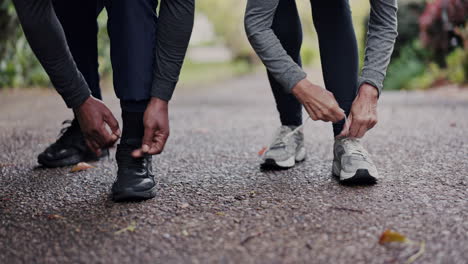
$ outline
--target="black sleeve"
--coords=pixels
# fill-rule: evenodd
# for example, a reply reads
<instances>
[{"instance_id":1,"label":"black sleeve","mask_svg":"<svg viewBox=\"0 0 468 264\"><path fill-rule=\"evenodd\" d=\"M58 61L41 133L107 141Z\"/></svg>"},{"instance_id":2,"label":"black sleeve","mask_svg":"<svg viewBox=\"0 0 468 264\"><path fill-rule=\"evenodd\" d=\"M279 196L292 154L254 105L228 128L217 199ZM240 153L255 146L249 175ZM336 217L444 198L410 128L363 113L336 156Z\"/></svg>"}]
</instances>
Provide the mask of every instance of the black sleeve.
<instances>
[{"instance_id":1,"label":"black sleeve","mask_svg":"<svg viewBox=\"0 0 468 264\"><path fill-rule=\"evenodd\" d=\"M170 100L174 91L186 53L190 39L194 22L194 16L195 0L162 0L159 15L156 37L155 64L153 82L151 93L152 97L157 97L166 101Z\"/></svg>"},{"instance_id":2,"label":"black sleeve","mask_svg":"<svg viewBox=\"0 0 468 264\"><path fill-rule=\"evenodd\" d=\"M52 83L69 108L74 108L80 106L90 95L90 91L84 78L78 69L69 50L63 30L60 23L57 18L53 8L51 0L13 0L21 24L25 35L34 53L49 76Z\"/></svg>"}]
</instances>

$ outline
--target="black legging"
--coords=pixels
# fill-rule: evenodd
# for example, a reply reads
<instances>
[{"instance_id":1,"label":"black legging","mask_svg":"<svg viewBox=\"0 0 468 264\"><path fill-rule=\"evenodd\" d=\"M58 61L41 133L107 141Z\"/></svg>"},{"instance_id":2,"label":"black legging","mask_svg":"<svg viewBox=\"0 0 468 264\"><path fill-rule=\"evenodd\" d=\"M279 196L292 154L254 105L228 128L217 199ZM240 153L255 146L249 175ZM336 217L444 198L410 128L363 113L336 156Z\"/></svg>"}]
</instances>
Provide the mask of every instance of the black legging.
<instances>
[{"instance_id":1,"label":"black legging","mask_svg":"<svg viewBox=\"0 0 468 264\"><path fill-rule=\"evenodd\" d=\"M335 0L331 1L311 0L313 20L318 36L323 75L326 89L333 93L340 106L348 116L353 101L356 96L358 72L358 54L357 43L352 22L351 12L348 0ZM302 30L295 0L280 0L273 23L272 28L286 51L296 63L301 64L300 51L302 40ZM291 94L286 93L279 83L268 73L269 79L279 112L282 125L297 126L302 124L302 107L298 100ZM343 126L343 122L332 125L335 136L340 133Z\"/></svg>"}]
</instances>

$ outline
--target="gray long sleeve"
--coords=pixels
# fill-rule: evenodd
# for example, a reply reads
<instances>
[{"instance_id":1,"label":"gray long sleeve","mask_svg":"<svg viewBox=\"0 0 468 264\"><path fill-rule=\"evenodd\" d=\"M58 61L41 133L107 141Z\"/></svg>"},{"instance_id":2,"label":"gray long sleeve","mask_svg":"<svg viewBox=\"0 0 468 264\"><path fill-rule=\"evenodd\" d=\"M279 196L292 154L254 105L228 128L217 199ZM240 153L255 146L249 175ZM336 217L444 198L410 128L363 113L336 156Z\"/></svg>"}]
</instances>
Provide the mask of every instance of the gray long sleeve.
<instances>
[{"instance_id":1,"label":"gray long sleeve","mask_svg":"<svg viewBox=\"0 0 468 264\"><path fill-rule=\"evenodd\" d=\"M151 96L160 98L166 101L170 100L175 89L186 53L192 32L194 21L194 0L162 0L159 15L159 19L156 36L155 65L153 83L151 92Z\"/></svg>"},{"instance_id":2,"label":"gray long sleeve","mask_svg":"<svg viewBox=\"0 0 468 264\"><path fill-rule=\"evenodd\" d=\"M282 46L279 40L271 28L276 10L279 0L248 0L244 22L248 40L257 54L264 64L274 77L283 87L289 91L300 81L306 78L306 73L293 60L287 53Z\"/></svg>"},{"instance_id":3,"label":"gray long sleeve","mask_svg":"<svg viewBox=\"0 0 468 264\"><path fill-rule=\"evenodd\" d=\"M267 68L278 82L289 91L301 80L307 77L305 73L292 59L286 52L271 28L276 10L279 0L248 0L245 18L245 27L248 38L253 48ZM388 66L397 34L397 5L396 0L370 0L372 6L371 10L367 43L366 48L365 62L361 77L359 79L359 84L368 83L376 87L381 91L386 70Z\"/></svg>"},{"instance_id":4,"label":"gray long sleeve","mask_svg":"<svg viewBox=\"0 0 468 264\"><path fill-rule=\"evenodd\" d=\"M34 53L49 76L52 83L69 108L74 108L80 106L91 94L87 84L84 78L78 69L69 50L63 30L60 23L57 18L53 8L51 0L13 0L20 22L23 28L24 33Z\"/></svg>"},{"instance_id":5,"label":"gray long sleeve","mask_svg":"<svg viewBox=\"0 0 468 264\"><path fill-rule=\"evenodd\" d=\"M397 35L397 0L371 0L371 9L370 18L368 26L367 40L365 54L364 66L360 77L359 78L359 87L364 83L368 83L379 89L379 95L383 88L383 82L385 78L388 65L390 61Z\"/></svg>"}]
</instances>

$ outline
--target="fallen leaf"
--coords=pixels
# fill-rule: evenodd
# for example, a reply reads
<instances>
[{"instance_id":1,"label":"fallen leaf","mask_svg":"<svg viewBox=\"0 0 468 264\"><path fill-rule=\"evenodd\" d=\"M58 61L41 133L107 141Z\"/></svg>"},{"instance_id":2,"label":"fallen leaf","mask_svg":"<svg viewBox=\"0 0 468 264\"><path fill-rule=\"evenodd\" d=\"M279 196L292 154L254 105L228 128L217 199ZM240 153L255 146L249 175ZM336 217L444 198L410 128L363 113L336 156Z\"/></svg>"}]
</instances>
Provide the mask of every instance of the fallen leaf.
<instances>
[{"instance_id":1,"label":"fallen leaf","mask_svg":"<svg viewBox=\"0 0 468 264\"><path fill-rule=\"evenodd\" d=\"M93 168L95 168L95 167L85 162L81 162L77 164L69 171L72 173L81 171Z\"/></svg>"},{"instance_id":2,"label":"fallen leaf","mask_svg":"<svg viewBox=\"0 0 468 264\"><path fill-rule=\"evenodd\" d=\"M0 168L10 167L14 167L15 165L11 163L0 163Z\"/></svg>"},{"instance_id":3,"label":"fallen leaf","mask_svg":"<svg viewBox=\"0 0 468 264\"><path fill-rule=\"evenodd\" d=\"M261 149L258 153L259 156L263 156L267 149L267 147L265 146L261 148Z\"/></svg>"},{"instance_id":4,"label":"fallen leaf","mask_svg":"<svg viewBox=\"0 0 468 264\"><path fill-rule=\"evenodd\" d=\"M50 220L60 219L63 218L63 217L57 214L51 214L47 215L47 218Z\"/></svg>"},{"instance_id":5,"label":"fallen leaf","mask_svg":"<svg viewBox=\"0 0 468 264\"><path fill-rule=\"evenodd\" d=\"M425 241L421 241L423 242L419 243L420 247L417 253L416 253L409 258L405 263L406 264L410 264L414 262L414 261L425 253Z\"/></svg>"},{"instance_id":6,"label":"fallen leaf","mask_svg":"<svg viewBox=\"0 0 468 264\"><path fill-rule=\"evenodd\" d=\"M225 216L225 213L223 212L216 212L216 215L221 216Z\"/></svg>"},{"instance_id":7,"label":"fallen leaf","mask_svg":"<svg viewBox=\"0 0 468 264\"><path fill-rule=\"evenodd\" d=\"M391 243L393 242L412 245L417 245L419 246L419 250L406 261L405 264L409 264L413 263L416 259L423 255L425 251L425 241L419 242L412 241L402 234L399 233L391 230L385 230L380 237L379 242L379 244Z\"/></svg>"},{"instance_id":8,"label":"fallen leaf","mask_svg":"<svg viewBox=\"0 0 468 264\"><path fill-rule=\"evenodd\" d=\"M390 230L385 230L380 237L379 242L379 244L383 244L392 242L407 243L410 241L403 235L397 232Z\"/></svg>"},{"instance_id":9,"label":"fallen leaf","mask_svg":"<svg viewBox=\"0 0 468 264\"><path fill-rule=\"evenodd\" d=\"M182 235L185 236L189 236L189 234L185 229L183 230L182 231Z\"/></svg>"},{"instance_id":10,"label":"fallen leaf","mask_svg":"<svg viewBox=\"0 0 468 264\"><path fill-rule=\"evenodd\" d=\"M128 231L129 232L134 232L136 228L136 222L134 221L132 221L129 226L126 227L115 232L114 233L115 235L119 235L120 234Z\"/></svg>"}]
</instances>

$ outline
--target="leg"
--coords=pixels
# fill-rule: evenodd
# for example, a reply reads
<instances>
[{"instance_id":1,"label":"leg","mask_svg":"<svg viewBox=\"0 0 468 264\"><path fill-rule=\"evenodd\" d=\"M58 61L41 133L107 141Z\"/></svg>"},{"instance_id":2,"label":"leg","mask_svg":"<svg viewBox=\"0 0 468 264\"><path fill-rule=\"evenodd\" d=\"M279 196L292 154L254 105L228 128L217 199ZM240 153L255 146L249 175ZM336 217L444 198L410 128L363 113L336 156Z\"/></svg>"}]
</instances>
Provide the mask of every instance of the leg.
<instances>
[{"instance_id":1,"label":"leg","mask_svg":"<svg viewBox=\"0 0 468 264\"><path fill-rule=\"evenodd\" d=\"M349 5L348 0L330 0L326 1L316 0L311 0L313 17L314 24L318 35L321 58L322 69L326 88L333 93L340 107L349 115L350 110L357 93L358 63L358 56L357 43L352 22L351 11ZM343 127L344 121L333 125L334 134L336 135L340 133Z\"/></svg>"},{"instance_id":2,"label":"leg","mask_svg":"<svg viewBox=\"0 0 468 264\"><path fill-rule=\"evenodd\" d=\"M53 2L55 12L59 21L63 28L70 52L78 68L82 74L93 96L102 100L99 83L97 41L97 25L96 18L99 11L96 0L70 1L57 0ZM61 130L60 136L57 141L47 147L38 157L38 162L44 166L51 167L59 167L71 165L84 161L98 160L100 158L93 154L86 144L77 120L75 118L69 126ZM107 155L109 151L103 150L103 155ZM65 120L64 124L69 122Z\"/></svg>"},{"instance_id":3,"label":"leg","mask_svg":"<svg viewBox=\"0 0 468 264\"><path fill-rule=\"evenodd\" d=\"M79 69L83 75L90 88L92 95L98 99L102 99L101 91L99 83L98 60L98 52L97 41L98 27L96 18L102 9L96 0L70 1L57 0L52 2L58 18L64 30L71 53Z\"/></svg>"},{"instance_id":4,"label":"leg","mask_svg":"<svg viewBox=\"0 0 468 264\"><path fill-rule=\"evenodd\" d=\"M122 138L116 153L116 158L118 167L117 178L112 187L112 196L114 201L142 200L152 198L156 195L156 186L152 169L152 160L150 155L140 158L134 158L131 154L134 150L141 147L144 130L143 118L150 96L152 86L156 40L156 27L157 19L156 14L157 0L109 0L104 3L109 14L108 29L111 45L111 58L113 70L115 92L121 103L123 124Z\"/></svg>"},{"instance_id":5,"label":"leg","mask_svg":"<svg viewBox=\"0 0 468 264\"><path fill-rule=\"evenodd\" d=\"M288 54L295 62L301 65L300 52L302 41L302 31L301 24L296 5L295 0L280 0L274 19L272 26L273 31L280 41L282 45ZM302 106L296 98L292 94L285 92L285 89L275 80L270 72L268 72L268 76L271 87L276 103L282 125L287 126L298 126L302 124Z\"/></svg>"},{"instance_id":6,"label":"leg","mask_svg":"<svg viewBox=\"0 0 468 264\"><path fill-rule=\"evenodd\" d=\"M108 26L108 30L111 43L111 58L113 70L113 78L115 91L117 96L121 101L122 110L130 112L144 112L149 99L153 78L153 74L156 27L157 19L156 14L157 0L108 0L104 2L109 15Z\"/></svg>"}]
</instances>

